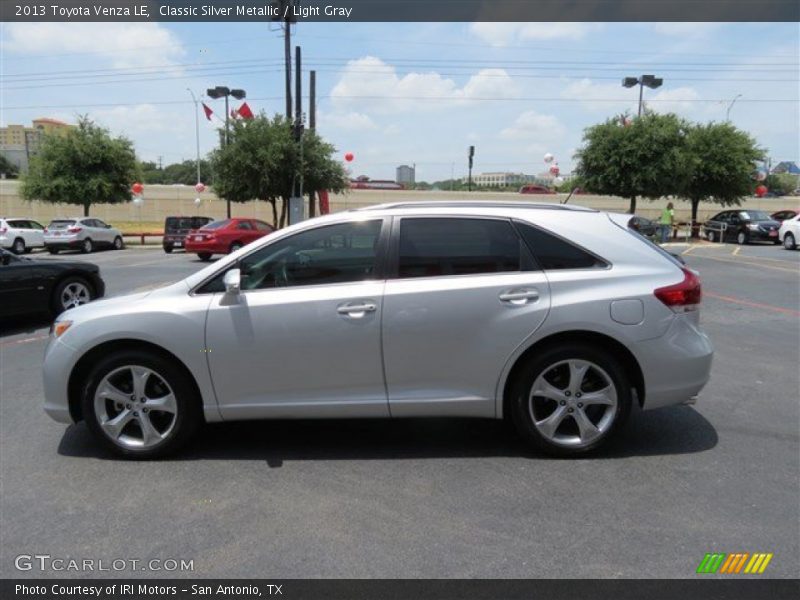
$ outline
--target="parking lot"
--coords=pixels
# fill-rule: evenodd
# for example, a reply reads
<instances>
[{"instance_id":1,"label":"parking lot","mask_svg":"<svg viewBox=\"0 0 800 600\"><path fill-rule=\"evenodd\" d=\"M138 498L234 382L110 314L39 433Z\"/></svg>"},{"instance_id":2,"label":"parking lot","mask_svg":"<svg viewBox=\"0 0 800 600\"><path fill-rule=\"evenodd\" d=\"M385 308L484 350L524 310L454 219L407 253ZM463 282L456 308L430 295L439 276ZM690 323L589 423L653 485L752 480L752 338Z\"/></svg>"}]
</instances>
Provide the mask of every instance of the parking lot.
<instances>
[{"instance_id":1,"label":"parking lot","mask_svg":"<svg viewBox=\"0 0 800 600\"><path fill-rule=\"evenodd\" d=\"M14 558L20 554L47 554L65 559L193 559L194 571L167 575L202 577L511 577L691 577L706 552L774 552L765 576L796 577L799 552L800 424L800 255L774 246L673 245L702 276L705 296L701 319L717 350L711 379L695 407L682 406L645 413L635 410L624 432L600 456L578 460L554 460L532 453L515 440L501 422L459 420L262 422L209 425L197 443L170 461L122 462L99 450L84 425L66 427L50 420L42 410L41 362L49 323L38 320L18 322L0 331L0 483L0 578L41 575L14 569ZM205 265L193 256L134 246L122 252L100 252L87 257L65 254L53 260L80 258L100 264L109 296L147 289L182 278ZM165 572L121 572L122 576L165 576ZM45 576L82 575L50 571ZM93 576L120 576L112 571Z\"/></svg>"}]
</instances>

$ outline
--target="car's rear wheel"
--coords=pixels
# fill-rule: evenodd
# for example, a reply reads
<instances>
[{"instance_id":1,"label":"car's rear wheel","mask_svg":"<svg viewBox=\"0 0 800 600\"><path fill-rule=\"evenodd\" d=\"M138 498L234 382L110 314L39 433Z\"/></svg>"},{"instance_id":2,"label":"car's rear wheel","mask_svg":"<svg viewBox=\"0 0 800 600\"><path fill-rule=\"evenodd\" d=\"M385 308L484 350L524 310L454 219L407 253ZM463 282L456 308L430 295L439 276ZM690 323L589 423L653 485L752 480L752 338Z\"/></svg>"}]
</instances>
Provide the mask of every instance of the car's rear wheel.
<instances>
[{"instance_id":1,"label":"car's rear wheel","mask_svg":"<svg viewBox=\"0 0 800 600\"><path fill-rule=\"evenodd\" d=\"M740 245L744 245L748 243L748 237L746 233L741 231L737 234L737 243Z\"/></svg>"},{"instance_id":2,"label":"car's rear wheel","mask_svg":"<svg viewBox=\"0 0 800 600\"><path fill-rule=\"evenodd\" d=\"M55 314L59 314L64 311L88 303L95 297L93 288L88 281L80 277L68 277L60 282L55 288L51 304Z\"/></svg>"},{"instance_id":3,"label":"car's rear wheel","mask_svg":"<svg viewBox=\"0 0 800 600\"><path fill-rule=\"evenodd\" d=\"M208 261L211 259L212 255L211 253L202 252L197 254L200 260L204 261Z\"/></svg>"},{"instance_id":4,"label":"car's rear wheel","mask_svg":"<svg viewBox=\"0 0 800 600\"><path fill-rule=\"evenodd\" d=\"M522 367L511 390L509 407L512 421L522 436L535 447L555 456L574 456L588 453L601 447L627 419L631 404L631 388L624 370L617 360L593 346L565 342L533 355Z\"/></svg>"},{"instance_id":5,"label":"car's rear wheel","mask_svg":"<svg viewBox=\"0 0 800 600\"><path fill-rule=\"evenodd\" d=\"M243 247L243 244L239 242L233 242L230 246L230 250L229 248L230 253L236 252L238 250Z\"/></svg>"},{"instance_id":6,"label":"car's rear wheel","mask_svg":"<svg viewBox=\"0 0 800 600\"><path fill-rule=\"evenodd\" d=\"M47 247L47 251L48 250L50 254L55 255L59 253L59 249L54 247Z\"/></svg>"},{"instance_id":7,"label":"car's rear wheel","mask_svg":"<svg viewBox=\"0 0 800 600\"><path fill-rule=\"evenodd\" d=\"M93 250L93 243L91 239L87 238L82 242L81 247L81 252L87 254L92 252Z\"/></svg>"},{"instance_id":8,"label":"car's rear wheel","mask_svg":"<svg viewBox=\"0 0 800 600\"><path fill-rule=\"evenodd\" d=\"M15 254L20 255L25 253L26 249L25 243L22 238L16 238L12 245L12 250Z\"/></svg>"},{"instance_id":9,"label":"car's rear wheel","mask_svg":"<svg viewBox=\"0 0 800 600\"><path fill-rule=\"evenodd\" d=\"M123 249L124 245L123 240L121 236L118 236L114 238L113 246L115 250L119 250Z\"/></svg>"},{"instance_id":10,"label":"car's rear wheel","mask_svg":"<svg viewBox=\"0 0 800 600\"><path fill-rule=\"evenodd\" d=\"M180 367L156 354L135 350L124 350L112 354L98 363L89 375L82 397L82 410L89 429L112 452L128 458L157 458L177 450L195 434L202 422L201 405L190 376Z\"/></svg>"},{"instance_id":11,"label":"car's rear wheel","mask_svg":"<svg viewBox=\"0 0 800 600\"><path fill-rule=\"evenodd\" d=\"M784 237L783 244L785 249L790 250L794 250L796 247L796 242L794 237L792 233L787 233Z\"/></svg>"},{"instance_id":12,"label":"car's rear wheel","mask_svg":"<svg viewBox=\"0 0 800 600\"><path fill-rule=\"evenodd\" d=\"M166 254L167 253L172 253L173 249L173 246L171 245L164 245L163 248Z\"/></svg>"}]
</instances>

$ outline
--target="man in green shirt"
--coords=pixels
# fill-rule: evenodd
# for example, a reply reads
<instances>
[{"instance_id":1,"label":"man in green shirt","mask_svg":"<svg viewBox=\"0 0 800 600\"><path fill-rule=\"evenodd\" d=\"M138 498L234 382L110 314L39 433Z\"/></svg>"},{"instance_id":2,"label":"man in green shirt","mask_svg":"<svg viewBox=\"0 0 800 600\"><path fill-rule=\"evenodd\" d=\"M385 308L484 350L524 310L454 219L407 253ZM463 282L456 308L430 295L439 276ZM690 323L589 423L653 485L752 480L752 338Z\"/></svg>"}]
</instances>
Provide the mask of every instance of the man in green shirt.
<instances>
[{"instance_id":1,"label":"man in green shirt","mask_svg":"<svg viewBox=\"0 0 800 600\"><path fill-rule=\"evenodd\" d=\"M660 224L661 242L664 243L670 240L674 222L674 210L673 205L670 201L661 213Z\"/></svg>"}]
</instances>

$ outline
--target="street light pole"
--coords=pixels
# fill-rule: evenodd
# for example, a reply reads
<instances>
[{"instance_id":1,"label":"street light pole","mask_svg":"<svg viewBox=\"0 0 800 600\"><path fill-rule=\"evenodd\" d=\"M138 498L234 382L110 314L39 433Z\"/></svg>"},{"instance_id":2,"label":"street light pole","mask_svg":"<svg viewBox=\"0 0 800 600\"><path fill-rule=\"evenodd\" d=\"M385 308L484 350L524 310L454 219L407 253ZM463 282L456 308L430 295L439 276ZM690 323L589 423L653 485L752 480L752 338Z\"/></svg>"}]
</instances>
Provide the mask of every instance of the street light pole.
<instances>
[{"instance_id":1,"label":"street light pole","mask_svg":"<svg viewBox=\"0 0 800 600\"><path fill-rule=\"evenodd\" d=\"M663 79L655 77L654 75L643 75L639 77L627 77L623 78L622 83L623 87L630 88L638 85L640 89L638 109L638 116L641 116L643 108L643 89L645 86L653 89L660 87L663 83Z\"/></svg>"},{"instance_id":2,"label":"street light pole","mask_svg":"<svg viewBox=\"0 0 800 600\"><path fill-rule=\"evenodd\" d=\"M230 117L229 110L229 97L232 96L240 101L246 97L246 92L242 89L231 89L225 86L217 86L207 90L207 95L213 99L224 97L225 101L225 115L224 146L227 146L229 139L229 121ZM230 199L227 199L227 218L231 218L231 204Z\"/></svg>"},{"instance_id":3,"label":"street light pole","mask_svg":"<svg viewBox=\"0 0 800 600\"><path fill-rule=\"evenodd\" d=\"M729 122L730 120L730 112L735 103L738 98L742 97L742 94L737 94L732 100L729 104L726 111L726 121Z\"/></svg>"},{"instance_id":4,"label":"street light pole","mask_svg":"<svg viewBox=\"0 0 800 600\"><path fill-rule=\"evenodd\" d=\"M190 88L186 88L190 93L195 107L196 141L196 157L197 183L201 183L200 151L199 130L199 110L197 98L196 99L194 92Z\"/></svg>"}]
</instances>

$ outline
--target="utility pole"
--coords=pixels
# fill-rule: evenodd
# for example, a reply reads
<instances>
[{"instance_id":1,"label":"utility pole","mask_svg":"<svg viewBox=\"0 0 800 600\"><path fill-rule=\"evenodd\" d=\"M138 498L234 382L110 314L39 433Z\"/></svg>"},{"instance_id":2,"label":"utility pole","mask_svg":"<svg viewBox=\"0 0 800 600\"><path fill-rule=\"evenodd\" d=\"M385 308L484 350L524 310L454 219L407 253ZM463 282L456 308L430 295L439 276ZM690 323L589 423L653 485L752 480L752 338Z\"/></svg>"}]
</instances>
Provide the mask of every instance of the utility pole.
<instances>
[{"instance_id":1,"label":"utility pole","mask_svg":"<svg viewBox=\"0 0 800 600\"><path fill-rule=\"evenodd\" d=\"M196 163L197 179L196 183L201 183L200 158L200 150L199 127L199 108L197 99L193 91L189 88L186 89L191 95L195 108L196 155Z\"/></svg>"},{"instance_id":2,"label":"utility pole","mask_svg":"<svg viewBox=\"0 0 800 600\"><path fill-rule=\"evenodd\" d=\"M468 191L471 192L472 188L472 176L473 160L475 149L474 145L469 146L468 161Z\"/></svg>"},{"instance_id":3,"label":"utility pole","mask_svg":"<svg viewBox=\"0 0 800 600\"><path fill-rule=\"evenodd\" d=\"M285 69L286 118L291 125L292 119L292 102L291 79L292 74L291 53L291 24L297 21L294 16L294 4L295 0L279 0L279 16L273 19L283 21L284 37Z\"/></svg>"},{"instance_id":4,"label":"utility pole","mask_svg":"<svg viewBox=\"0 0 800 600\"><path fill-rule=\"evenodd\" d=\"M309 127L312 131L315 130L316 122L316 70L310 70L309 93ZM316 204L315 200L316 194L316 190L311 189L309 193L309 217L312 218L316 216Z\"/></svg>"},{"instance_id":5,"label":"utility pole","mask_svg":"<svg viewBox=\"0 0 800 600\"><path fill-rule=\"evenodd\" d=\"M295 140L299 146L299 164L293 181L292 194L289 205L289 224L299 223L303 218L304 207L303 190L303 135L304 123L302 107L302 58L300 46L296 46L295 51L295 109L293 133Z\"/></svg>"}]
</instances>

